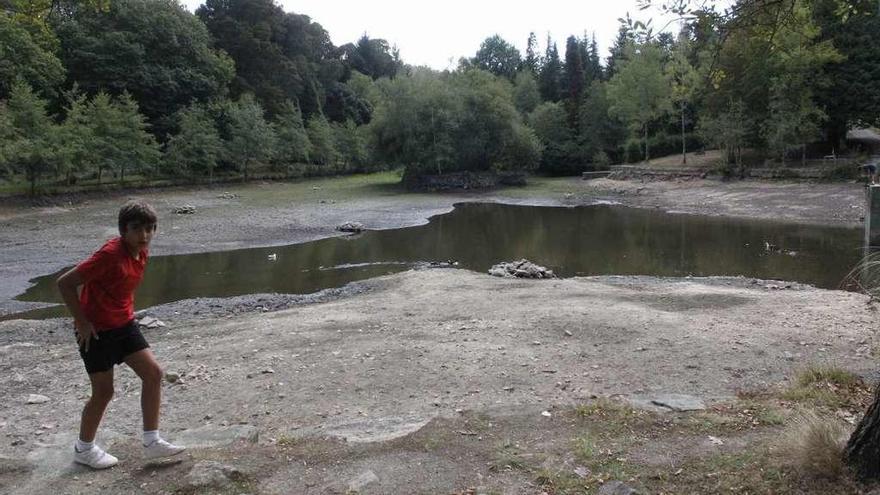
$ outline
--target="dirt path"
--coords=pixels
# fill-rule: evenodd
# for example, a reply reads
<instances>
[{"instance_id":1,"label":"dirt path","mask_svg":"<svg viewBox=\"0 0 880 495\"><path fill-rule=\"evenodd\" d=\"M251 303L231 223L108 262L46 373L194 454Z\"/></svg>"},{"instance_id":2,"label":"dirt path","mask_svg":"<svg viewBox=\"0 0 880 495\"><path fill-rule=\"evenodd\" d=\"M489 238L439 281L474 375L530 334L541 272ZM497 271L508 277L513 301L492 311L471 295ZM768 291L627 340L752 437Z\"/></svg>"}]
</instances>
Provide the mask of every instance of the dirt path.
<instances>
[{"instance_id":1,"label":"dirt path","mask_svg":"<svg viewBox=\"0 0 880 495\"><path fill-rule=\"evenodd\" d=\"M8 446L0 455L0 493L347 493L454 493L474 485L479 493L542 493L535 480L538 469L571 469L572 436L583 434L571 408L605 396L645 402L665 393L685 394L710 405L736 399L737 393L779 388L808 365L834 366L867 376L874 370L878 316L862 295L740 279L660 279L649 277L609 277L535 281L500 279L459 270L428 269L405 272L313 298L285 302L286 310L236 312L237 301L191 300L150 310L169 325L146 333L167 370L180 378L166 385L163 430L194 448L179 463L145 467L137 457L138 384L130 370L121 369L101 440L125 460L119 468L95 474L70 465L69 447L88 388L64 320L0 322L0 388L8 400L0 403L0 435ZM693 213L752 216L834 225L856 224L861 188L856 185L787 184L651 183L557 179L539 181L535 187L491 193L410 195L389 187L386 180L340 179L294 185L262 184L230 189L238 198L218 198L220 190L168 191L146 194L164 215L153 253L170 254L306 241L335 234L333 226L350 219L373 229L419 224L461 201L503 201L521 204L590 204L600 200ZM7 207L0 211L0 311L23 307L10 299L34 276L52 272L84 256L112 231L118 196L52 208ZM663 447L673 461L707 438L676 435ZM212 489L195 480L210 460L228 465ZM504 459L510 445L527 452L529 470L505 468L520 463ZM661 447L633 445L623 456L650 460ZM196 215L169 215L170 207L185 203L196 206ZM754 431L727 440L730 446L750 444ZM30 404L32 393L46 397Z\"/></svg>"}]
</instances>

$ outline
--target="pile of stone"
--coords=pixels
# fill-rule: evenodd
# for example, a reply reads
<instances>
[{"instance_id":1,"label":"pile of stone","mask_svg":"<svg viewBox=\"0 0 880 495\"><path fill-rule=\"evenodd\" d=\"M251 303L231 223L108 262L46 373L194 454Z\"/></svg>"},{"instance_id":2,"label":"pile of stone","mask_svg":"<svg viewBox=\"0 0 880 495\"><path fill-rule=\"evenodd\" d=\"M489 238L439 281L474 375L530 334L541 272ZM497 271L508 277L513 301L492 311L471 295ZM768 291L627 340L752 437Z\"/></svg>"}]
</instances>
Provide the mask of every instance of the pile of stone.
<instances>
[{"instance_id":1,"label":"pile of stone","mask_svg":"<svg viewBox=\"0 0 880 495\"><path fill-rule=\"evenodd\" d=\"M497 264L490 268L488 273L493 276L513 278L527 278L538 279L555 278L553 271L541 266L535 264L525 259L512 262L505 262Z\"/></svg>"},{"instance_id":2,"label":"pile of stone","mask_svg":"<svg viewBox=\"0 0 880 495\"><path fill-rule=\"evenodd\" d=\"M362 232L365 228L364 225L358 222L346 222L336 227L336 230L343 232L358 233Z\"/></svg>"},{"instance_id":3,"label":"pile of stone","mask_svg":"<svg viewBox=\"0 0 880 495\"><path fill-rule=\"evenodd\" d=\"M177 214L195 214L196 210L195 206L187 204L183 204L185 205L176 206L171 209L172 213Z\"/></svg>"},{"instance_id":4,"label":"pile of stone","mask_svg":"<svg viewBox=\"0 0 880 495\"><path fill-rule=\"evenodd\" d=\"M233 193L227 192L223 192L223 193L217 196L217 198L222 199L235 199L239 197L238 195Z\"/></svg>"}]
</instances>

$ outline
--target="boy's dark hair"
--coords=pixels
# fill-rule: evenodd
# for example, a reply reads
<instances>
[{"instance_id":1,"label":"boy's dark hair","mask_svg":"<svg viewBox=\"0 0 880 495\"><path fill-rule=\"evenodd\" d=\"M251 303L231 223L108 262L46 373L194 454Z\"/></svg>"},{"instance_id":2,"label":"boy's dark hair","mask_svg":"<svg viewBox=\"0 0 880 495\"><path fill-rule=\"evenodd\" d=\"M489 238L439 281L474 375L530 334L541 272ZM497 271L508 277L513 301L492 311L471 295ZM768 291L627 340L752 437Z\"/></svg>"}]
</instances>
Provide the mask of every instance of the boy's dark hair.
<instances>
[{"instance_id":1,"label":"boy's dark hair","mask_svg":"<svg viewBox=\"0 0 880 495\"><path fill-rule=\"evenodd\" d=\"M124 234L126 229L129 224L142 225L152 225L154 229L157 223L157 215L153 207L143 200L137 199L133 199L125 203L120 209L118 216L118 225L120 234Z\"/></svg>"}]
</instances>

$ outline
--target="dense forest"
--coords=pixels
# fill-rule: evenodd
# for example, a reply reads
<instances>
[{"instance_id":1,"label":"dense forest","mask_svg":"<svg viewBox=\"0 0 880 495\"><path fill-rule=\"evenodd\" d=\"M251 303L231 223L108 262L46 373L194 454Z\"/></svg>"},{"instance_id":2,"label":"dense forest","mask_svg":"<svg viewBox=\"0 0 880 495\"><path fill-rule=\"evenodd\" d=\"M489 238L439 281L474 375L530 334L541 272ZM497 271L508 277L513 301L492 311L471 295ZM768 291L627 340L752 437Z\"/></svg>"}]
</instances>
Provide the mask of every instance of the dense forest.
<instances>
[{"instance_id":1,"label":"dense forest","mask_svg":"<svg viewBox=\"0 0 880 495\"><path fill-rule=\"evenodd\" d=\"M681 10L680 33L653 32L651 25L623 18L608 57L601 58L594 35L570 35L562 44L530 34L524 53L499 36L490 36L451 72L407 65L384 39L364 36L354 42L336 47L320 24L306 15L286 12L271 0L208 0L192 14L176 0L0 0L0 184L26 181L32 194L43 188L107 182L195 183L234 178L324 175L403 167L407 174L441 174L460 171L534 171L547 174L568 174L661 156L710 148L725 150L727 174L744 172L743 149L784 164L817 153L840 152L850 126L880 126L880 18L877 0L740 0L725 10Z\"/></svg>"}]
</instances>

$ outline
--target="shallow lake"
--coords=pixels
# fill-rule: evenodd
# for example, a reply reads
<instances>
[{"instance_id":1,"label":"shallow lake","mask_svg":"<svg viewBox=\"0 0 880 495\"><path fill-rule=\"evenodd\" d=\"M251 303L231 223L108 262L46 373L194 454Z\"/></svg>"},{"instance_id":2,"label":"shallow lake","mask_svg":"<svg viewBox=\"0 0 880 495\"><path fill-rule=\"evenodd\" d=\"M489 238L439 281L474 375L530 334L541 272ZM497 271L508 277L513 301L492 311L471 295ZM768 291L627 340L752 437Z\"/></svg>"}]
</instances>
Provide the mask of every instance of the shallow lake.
<instances>
[{"instance_id":1,"label":"shallow lake","mask_svg":"<svg viewBox=\"0 0 880 495\"><path fill-rule=\"evenodd\" d=\"M571 208L468 203L459 205L450 213L431 218L428 224L416 227L367 232L354 236L333 238L300 244L199 254L152 257L135 301L140 308L188 298L229 296L258 293L308 293L411 268L423 263L455 261L458 267L484 273L495 263L525 258L549 268L562 277L598 275L711 276L741 276L802 282L835 290L861 258L862 230L676 214L606 205ZM33 280L34 285L16 299L27 301L59 302L53 274ZM18 317L48 317L64 314L59 308L26 312Z\"/></svg>"}]
</instances>

